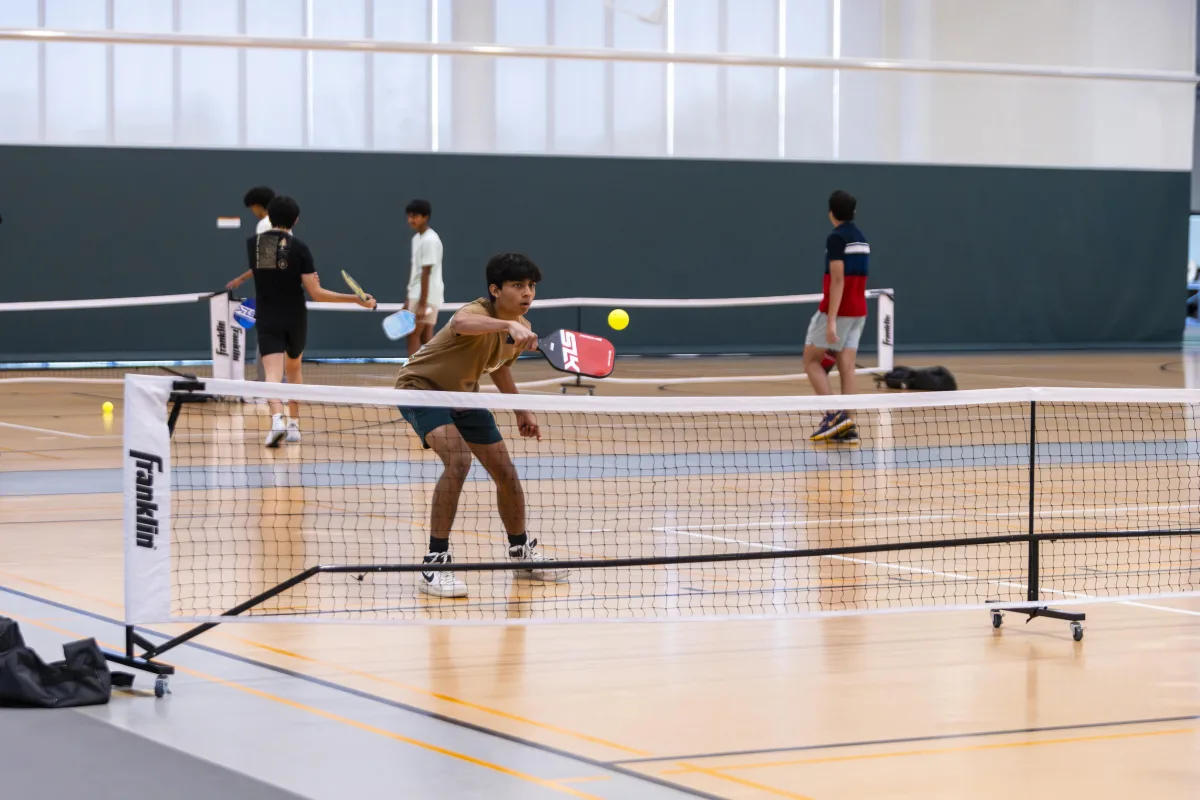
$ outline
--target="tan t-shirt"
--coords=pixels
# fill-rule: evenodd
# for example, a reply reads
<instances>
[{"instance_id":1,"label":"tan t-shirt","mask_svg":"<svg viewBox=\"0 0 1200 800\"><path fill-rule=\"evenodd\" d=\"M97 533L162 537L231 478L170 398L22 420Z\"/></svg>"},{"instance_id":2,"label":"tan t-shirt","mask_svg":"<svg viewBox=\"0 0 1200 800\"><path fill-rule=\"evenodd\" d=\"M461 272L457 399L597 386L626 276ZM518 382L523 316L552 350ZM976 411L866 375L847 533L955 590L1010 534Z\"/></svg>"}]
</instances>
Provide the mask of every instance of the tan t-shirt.
<instances>
[{"instance_id":1,"label":"tan t-shirt","mask_svg":"<svg viewBox=\"0 0 1200 800\"><path fill-rule=\"evenodd\" d=\"M507 343L508 333L503 331L476 335L465 335L455 332L448 323L403 366L396 377L395 388L404 389L467 392L478 391L479 381L482 375L514 363L521 354L516 345ZM459 309L456 315L478 315L496 318L494 303L487 298L481 298ZM525 317L516 320L527 328L533 327Z\"/></svg>"}]
</instances>

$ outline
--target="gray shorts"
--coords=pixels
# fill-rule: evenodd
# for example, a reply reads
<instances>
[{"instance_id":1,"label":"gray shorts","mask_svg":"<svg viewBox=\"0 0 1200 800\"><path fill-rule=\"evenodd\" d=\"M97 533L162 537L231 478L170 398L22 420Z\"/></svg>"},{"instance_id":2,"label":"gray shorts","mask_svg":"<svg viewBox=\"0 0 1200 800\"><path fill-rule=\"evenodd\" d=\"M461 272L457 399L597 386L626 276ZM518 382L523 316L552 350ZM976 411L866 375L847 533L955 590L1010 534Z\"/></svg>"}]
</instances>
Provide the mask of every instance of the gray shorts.
<instances>
[{"instance_id":1,"label":"gray shorts","mask_svg":"<svg viewBox=\"0 0 1200 800\"><path fill-rule=\"evenodd\" d=\"M826 328L828 319L826 314L818 311L812 318L807 333L805 344L834 351L840 351L844 349L857 350L865 325L866 317L847 317L839 316L836 321L836 327L838 338L838 343L827 343L826 338Z\"/></svg>"}]
</instances>

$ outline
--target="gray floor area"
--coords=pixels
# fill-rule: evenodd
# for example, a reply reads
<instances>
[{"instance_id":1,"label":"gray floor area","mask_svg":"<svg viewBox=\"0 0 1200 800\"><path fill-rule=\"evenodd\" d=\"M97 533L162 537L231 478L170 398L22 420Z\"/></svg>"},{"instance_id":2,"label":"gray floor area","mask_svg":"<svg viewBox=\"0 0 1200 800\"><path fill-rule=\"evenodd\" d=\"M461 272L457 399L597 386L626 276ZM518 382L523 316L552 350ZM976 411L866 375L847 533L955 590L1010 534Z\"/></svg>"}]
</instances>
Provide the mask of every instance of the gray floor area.
<instances>
[{"instance_id":1,"label":"gray floor area","mask_svg":"<svg viewBox=\"0 0 1200 800\"><path fill-rule=\"evenodd\" d=\"M158 701L149 692L153 683L140 675L133 693L117 692L109 705L69 711L0 711L0 724L20 727L27 751L12 768L0 769L5 781L18 772L29 793L5 792L6 797L108 797L88 791L71 792L64 764L94 781L87 786L125 787L122 796L275 798L295 795L316 800L386 797L523 798L589 797L604 800L664 800L711 796L654 782L616 767L572 756L411 710L388 701L275 670L204 647L183 646L166 659L182 670L172 680L172 694ZM18 618L27 642L48 660L61 658L61 644L72 639L93 636L104 644L124 640L119 624L0 587L0 613ZM157 787L173 787L171 778L208 789L198 794L168 794ZM71 740L86 748L97 735L108 740L96 756L81 757ZM0 726L1 753L12 738ZM61 632L22 621L33 620Z\"/></svg>"},{"instance_id":2,"label":"gray floor area","mask_svg":"<svg viewBox=\"0 0 1200 800\"><path fill-rule=\"evenodd\" d=\"M90 800L123 800L152 787L152 795L163 800L211 800L217 796L244 800L297 800L294 794L115 727L77 710L0 710L0 777L6 798L86 798ZM130 791L134 783L140 788Z\"/></svg>"}]
</instances>

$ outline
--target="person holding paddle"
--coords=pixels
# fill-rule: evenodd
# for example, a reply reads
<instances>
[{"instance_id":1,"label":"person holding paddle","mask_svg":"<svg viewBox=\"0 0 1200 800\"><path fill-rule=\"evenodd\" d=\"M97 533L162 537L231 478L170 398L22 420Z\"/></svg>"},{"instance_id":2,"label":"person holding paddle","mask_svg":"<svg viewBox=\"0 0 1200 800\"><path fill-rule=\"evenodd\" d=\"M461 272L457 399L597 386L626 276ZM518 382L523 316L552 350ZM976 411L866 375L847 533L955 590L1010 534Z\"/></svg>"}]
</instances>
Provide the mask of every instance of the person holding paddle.
<instances>
[{"instance_id":1,"label":"person holding paddle","mask_svg":"<svg viewBox=\"0 0 1200 800\"><path fill-rule=\"evenodd\" d=\"M529 565L518 574L537 581L558 582L566 580L567 570L558 569L536 549L538 542L526 535L525 502L519 476L490 410L423 407L400 407L400 411L426 449L432 449L445 466L433 492L428 553L424 559L432 571L422 572L417 586L424 593L440 597L466 597L468 587L451 571L436 571L436 565L450 563L449 538L463 487L474 457L479 460L497 486L497 509L508 536L508 558ZM537 265L524 255L507 253L492 257L485 268L489 295L466 305L401 367L394 386L398 389L458 392L476 392L483 374L489 374L501 393L519 393L510 369L523 352L537 350L540 342L524 315L532 305L541 273ZM523 437L542 439L537 420L530 411L516 411L517 429Z\"/></svg>"},{"instance_id":2,"label":"person holding paddle","mask_svg":"<svg viewBox=\"0 0 1200 800\"><path fill-rule=\"evenodd\" d=\"M348 294L327 290L320 285L310 247L290 233L299 217L299 205L291 197L277 196L269 202L268 213L272 228L248 240L249 269L229 283L228 288L234 289L252 276L255 283L258 343L267 382L280 382L285 374L289 383L302 384L302 356L306 345L307 317L305 292L317 302L353 302L373 309L377 302L369 295ZM298 402L290 401L286 419L280 400L270 399L272 422L265 441L267 447L278 447L283 440L295 444L301 440Z\"/></svg>"}]
</instances>

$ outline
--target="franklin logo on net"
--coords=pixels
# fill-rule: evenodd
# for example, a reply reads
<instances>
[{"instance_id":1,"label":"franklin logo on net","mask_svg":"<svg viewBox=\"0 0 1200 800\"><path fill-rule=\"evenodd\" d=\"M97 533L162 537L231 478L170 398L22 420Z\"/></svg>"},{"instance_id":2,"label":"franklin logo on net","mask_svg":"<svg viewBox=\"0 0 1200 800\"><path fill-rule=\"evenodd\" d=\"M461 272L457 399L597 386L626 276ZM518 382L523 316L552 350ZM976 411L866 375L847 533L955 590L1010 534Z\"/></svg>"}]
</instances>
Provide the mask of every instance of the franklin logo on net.
<instances>
[{"instance_id":1,"label":"franklin logo on net","mask_svg":"<svg viewBox=\"0 0 1200 800\"><path fill-rule=\"evenodd\" d=\"M136 471L134 482L136 497L136 546L151 549L156 547L159 530L158 505L155 501L155 473L163 474L163 461L160 456L136 450L129 450L129 457L134 460Z\"/></svg>"}]
</instances>

